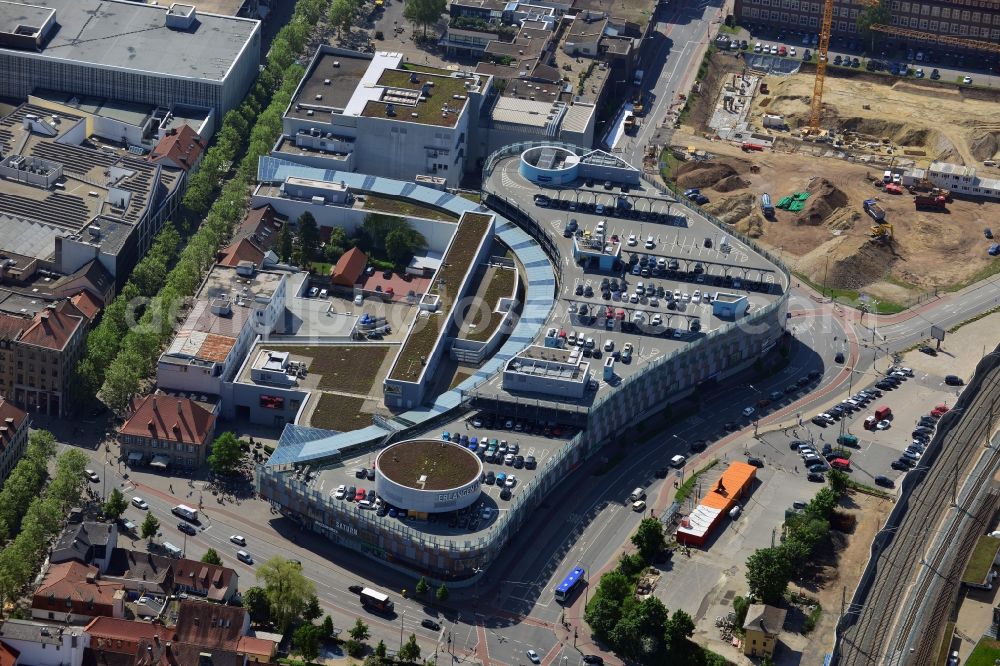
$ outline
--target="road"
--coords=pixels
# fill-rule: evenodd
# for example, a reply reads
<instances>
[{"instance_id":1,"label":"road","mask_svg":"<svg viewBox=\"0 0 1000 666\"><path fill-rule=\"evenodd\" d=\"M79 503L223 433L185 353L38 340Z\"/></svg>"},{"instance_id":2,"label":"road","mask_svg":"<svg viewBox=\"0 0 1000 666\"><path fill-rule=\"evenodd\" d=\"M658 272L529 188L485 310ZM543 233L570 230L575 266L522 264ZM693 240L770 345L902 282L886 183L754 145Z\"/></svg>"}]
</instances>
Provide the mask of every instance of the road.
<instances>
[{"instance_id":1,"label":"road","mask_svg":"<svg viewBox=\"0 0 1000 666\"><path fill-rule=\"evenodd\" d=\"M622 137L616 152L633 166L641 167L646 145L663 143L665 130L661 127L678 95L687 92L692 85L709 39L720 19L720 3L702 1L689 4L668 5L659 9L658 22L649 47L650 56L644 62L645 77L641 87L649 93L649 108L636 135ZM666 125L672 128L672 117Z\"/></svg>"}]
</instances>

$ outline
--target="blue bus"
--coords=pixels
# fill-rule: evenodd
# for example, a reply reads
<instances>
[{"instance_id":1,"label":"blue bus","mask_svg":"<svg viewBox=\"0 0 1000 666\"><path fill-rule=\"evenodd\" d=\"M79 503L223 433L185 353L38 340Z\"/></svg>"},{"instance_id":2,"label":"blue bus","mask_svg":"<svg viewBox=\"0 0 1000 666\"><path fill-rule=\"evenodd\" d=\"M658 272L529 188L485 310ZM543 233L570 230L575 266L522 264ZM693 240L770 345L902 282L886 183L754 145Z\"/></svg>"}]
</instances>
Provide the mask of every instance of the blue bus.
<instances>
[{"instance_id":1,"label":"blue bus","mask_svg":"<svg viewBox=\"0 0 1000 666\"><path fill-rule=\"evenodd\" d=\"M571 571L556 589L554 594L555 598L558 602L563 602L569 600L578 588L586 582L585 573L583 567L576 567Z\"/></svg>"}]
</instances>

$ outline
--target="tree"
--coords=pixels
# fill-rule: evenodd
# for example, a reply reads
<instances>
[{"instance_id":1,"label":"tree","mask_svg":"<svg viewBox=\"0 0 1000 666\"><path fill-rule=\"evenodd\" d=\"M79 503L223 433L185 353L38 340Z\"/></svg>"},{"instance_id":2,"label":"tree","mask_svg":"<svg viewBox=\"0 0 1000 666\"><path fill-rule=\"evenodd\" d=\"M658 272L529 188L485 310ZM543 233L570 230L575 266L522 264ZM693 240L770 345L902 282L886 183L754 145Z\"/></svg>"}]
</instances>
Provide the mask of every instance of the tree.
<instances>
[{"instance_id":1,"label":"tree","mask_svg":"<svg viewBox=\"0 0 1000 666\"><path fill-rule=\"evenodd\" d=\"M355 658L360 658L364 653L365 649L365 645L361 642L350 638L345 645L348 655Z\"/></svg>"},{"instance_id":2,"label":"tree","mask_svg":"<svg viewBox=\"0 0 1000 666\"><path fill-rule=\"evenodd\" d=\"M141 537L148 540L151 539L158 533L160 526L159 520L151 513L147 513L145 518L142 523L140 529L140 533Z\"/></svg>"},{"instance_id":3,"label":"tree","mask_svg":"<svg viewBox=\"0 0 1000 666\"><path fill-rule=\"evenodd\" d=\"M447 0L407 0L405 5L403 14L406 19L414 23L423 27L424 36L426 36L428 26L437 23L440 18L442 13L447 9Z\"/></svg>"},{"instance_id":4,"label":"tree","mask_svg":"<svg viewBox=\"0 0 1000 666\"><path fill-rule=\"evenodd\" d=\"M332 619L330 615L326 615L323 622L322 627L322 635L324 639L329 639L333 637L334 627Z\"/></svg>"},{"instance_id":5,"label":"tree","mask_svg":"<svg viewBox=\"0 0 1000 666\"><path fill-rule=\"evenodd\" d=\"M399 230L394 230L385 238L385 246L387 258L394 264L398 266L405 266L413 256L413 252L408 235L404 232Z\"/></svg>"},{"instance_id":6,"label":"tree","mask_svg":"<svg viewBox=\"0 0 1000 666\"><path fill-rule=\"evenodd\" d=\"M866 39L870 39L874 40L874 31L871 30L871 26L877 24L888 25L891 21L891 14L890 5L888 0L880 0L875 4L866 6L863 10L858 13L857 20L858 32Z\"/></svg>"},{"instance_id":7,"label":"tree","mask_svg":"<svg viewBox=\"0 0 1000 666\"><path fill-rule=\"evenodd\" d=\"M415 586L415 590L416 594L420 596L424 596L428 591L430 587L425 577L421 576L421 577L417 582Z\"/></svg>"},{"instance_id":8,"label":"tree","mask_svg":"<svg viewBox=\"0 0 1000 666\"><path fill-rule=\"evenodd\" d=\"M446 602L449 597L449 590L443 582L437 589L436 594L436 600L442 603Z\"/></svg>"},{"instance_id":9,"label":"tree","mask_svg":"<svg viewBox=\"0 0 1000 666\"><path fill-rule=\"evenodd\" d=\"M310 623L321 617L323 613L318 597L314 594L308 599L308 601L302 615L305 620Z\"/></svg>"},{"instance_id":10,"label":"tree","mask_svg":"<svg viewBox=\"0 0 1000 666\"><path fill-rule=\"evenodd\" d=\"M209 548L206 552L202 557L200 561L203 563L221 566L222 564L222 560L217 551L213 548Z\"/></svg>"},{"instance_id":11,"label":"tree","mask_svg":"<svg viewBox=\"0 0 1000 666\"><path fill-rule=\"evenodd\" d=\"M374 654L381 659L385 659L387 654L387 649L385 643L381 639L375 649Z\"/></svg>"},{"instance_id":12,"label":"tree","mask_svg":"<svg viewBox=\"0 0 1000 666\"><path fill-rule=\"evenodd\" d=\"M223 433L214 440L207 462L214 473L221 475L231 475L239 463L242 455L238 438L231 432L227 431Z\"/></svg>"},{"instance_id":13,"label":"tree","mask_svg":"<svg viewBox=\"0 0 1000 666\"><path fill-rule=\"evenodd\" d=\"M343 228L337 227L332 227L324 250L326 260L331 263L335 263L347 249L350 243Z\"/></svg>"},{"instance_id":14,"label":"tree","mask_svg":"<svg viewBox=\"0 0 1000 666\"><path fill-rule=\"evenodd\" d=\"M247 589L243 595L243 605L250 615L252 620L259 622L265 622L269 616L269 604L266 592L262 587L254 586Z\"/></svg>"},{"instance_id":15,"label":"tree","mask_svg":"<svg viewBox=\"0 0 1000 666\"><path fill-rule=\"evenodd\" d=\"M117 488L113 488L102 508L104 515L116 521L124 512L128 505L123 494Z\"/></svg>"},{"instance_id":16,"label":"tree","mask_svg":"<svg viewBox=\"0 0 1000 666\"><path fill-rule=\"evenodd\" d=\"M349 30L358 7L357 0L333 0L330 6L328 17L330 23L336 27L339 36L342 30Z\"/></svg>"},{"instance_id":17,"label":"tree","mask_svg":"<svg viewBox=\"0 0 1000 666\"><path fill-rule=\"evenodd\" d=\"M844 471L836 469L830 469L827 475L831 490L834 492L837 497L843 496L849 486L850 478Z\"/></svg>"},{"instance_id":18,"label":"tree","mask_svg":"<svg viewBox=\"0 0 1000 666\"><path fill-rule=\"evenodd\" d=\"M310 597L315 594L315 584L304 577L300 566L284 558L276 556L270 559L258 568L257 575L258 581L262 582L269 604L270 615L282 633L287 631L301 616Z\"/></svg>"},{"instance_id":19,"label":"tree","mask_svg":"<svg viewBox=\"0 0 1000 666\"><path fill-rule=\"evenodd\" d=\"M639 552L646 561L649 562L666 547L666 540L663 531L662 523L657 518L646 518L641 521L637 531L631 538L631 542L637 547Z\"/></svg>"},{"instance_id":20,"label":"tree","mask_svg":"<svg viewBox=\"0 0 1000 666\"><path fill-rule=\"evenodd\" d=\"M297 238L298 250L300 254L300 264L305 267L309 265L316 257L319 245L319 235L318 226L314 217L309 212L305 212L297 219Z\"/></svg>"},{"instance_id":21,"label":"tree","mask_svg":"<svg viewBox=\"0 0 1000 666\"><path fill-rule=\"evenodd\" d=\"M787 587L791 574L791 566L786 552L781 547L757 549L746 561L746 577L751 596L756 599L768 604L773 604L780 600Z\"/></svg>"},{"instance_id":22,"label":"tree","mask_svg":"<svg viewBox=\"0 0 1000 666\"><path fill-rule=\"evenodd\" d=\"M599 583L597 594L604 596L619 604L634 593L634 586L625 574L618 570L614 570L602 576Z\"/></svg>"},{"instance_id":23,"label":"tree","mask_svg":"<svg viewBox=\"0 0 1000 666\"><path fill-rule=\"evenodd\" d=\"M693 636L695 629L695 624L690 615L682 610L676 609L666 623L665 630L665 639L670 650L673 652L681 651L688 642L688 639Z\"/></svg>"},{"instance_id":24,"label":"tree","mask_svg":"<svg viewBox=\"0 0 1000 666\"><path fill-rule=\"evenodd\" d=\"M403 645L398 654L401 661L408 662L415 662L420 659L420 655L421 651L414 634L413 633Z\"/></svg>"},{"instance_id":25,"label":"tree","mask_svg":"<svg viewBox=\"0 0 1000 666\"><path fill-rule=\"evenodd\" d=\"M598 592L586 607L584 617L595 636L601 640L609 640L611 633L618 621L620 614L620 602Z\"/></svg>"},{"instance_id":26,"label":"tree","mask_svg":"<svg viewBox=\"0 0 1000 666\"><path fill-rule=\"evenodd\" d=\"M289 225L286 223L281 226L278 236L276 247L276 251L282 262L287 263L291 259L293 251L293 240Z\"/></svg>"},{"instance_id":27,"label":"tree","mask_svg":"<svg viewBox=\"0 0 1000 666\"><path fill-rule=\"evenodd\" d=\"M353 640L360 642L366 641L370 636L369 627L361 618L357 618L354 626L349 630L349 634Z\"/></svg>"},{"instance_id":28,"label":"tree","mask_svg":"<svg viewBox=\"0 0 1000 666\"><path fill-rule=\"evenodd\" d=\"M300 655L308 662L310 662L319 656L320 641L319 628L309 624L304 624L297 628L293 636L293 642Z\"/></svg>"}]
</instances>

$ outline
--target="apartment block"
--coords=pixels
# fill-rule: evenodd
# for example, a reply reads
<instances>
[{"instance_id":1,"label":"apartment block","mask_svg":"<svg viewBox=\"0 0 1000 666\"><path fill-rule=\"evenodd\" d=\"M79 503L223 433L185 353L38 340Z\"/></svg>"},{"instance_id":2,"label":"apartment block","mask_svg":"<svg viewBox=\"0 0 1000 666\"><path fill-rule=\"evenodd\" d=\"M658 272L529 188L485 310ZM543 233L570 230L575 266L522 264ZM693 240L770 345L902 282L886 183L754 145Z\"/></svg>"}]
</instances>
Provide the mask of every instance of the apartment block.
<instances>
[{"instance_id":1,"label":"apartment block","mask_svg":"<svg viewBox=\"0 0 1000 666\"><path fill-rule=\"evenodd\" d=\"M72 371L84 351L85 334L90 321L69 299L48 305L31 317L20 316L0 312L0 392L17 407L33 413L43 413L50 416L65 416L72 410L69 401Z\"/></svg>"}]
</instances>

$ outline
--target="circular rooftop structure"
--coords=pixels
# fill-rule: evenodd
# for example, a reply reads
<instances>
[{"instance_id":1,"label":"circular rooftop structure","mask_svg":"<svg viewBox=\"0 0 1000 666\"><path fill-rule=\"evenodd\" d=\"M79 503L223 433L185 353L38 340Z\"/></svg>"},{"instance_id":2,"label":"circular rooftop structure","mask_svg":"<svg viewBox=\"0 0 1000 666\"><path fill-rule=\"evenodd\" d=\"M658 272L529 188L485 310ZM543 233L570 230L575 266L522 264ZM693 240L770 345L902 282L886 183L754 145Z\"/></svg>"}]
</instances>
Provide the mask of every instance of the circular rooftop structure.
<instances>
[{"instance_id":1,"label":"circular rooftop structure","mask_svg":"<svg viewBox=\"0 0 1000 666\"><path fill-rule=\"evenodd\" d=\"M571 150L557 146L537 146L525 150L521 155L518 173L531 182L544 185L562 185L571 183L577 179L580 161L580 157Z\"/></svg>"},{"instance_id":2,"label":"circular rooftop structure","mask_svg":"<svg viewBox=\"0 0 1000 666\"><path fill-rule=\"evenodd\" d=\"M466 508L477 501L481 493L482 462L476 455L464 447L450 442L427 439L414 439L393 444L382 451L375 460L375 492L391 505L410 511L430 513L442 513Z\"/></svg>"}]
</instances>

